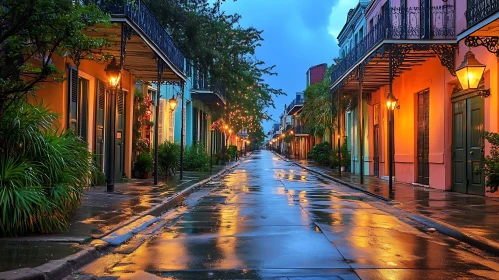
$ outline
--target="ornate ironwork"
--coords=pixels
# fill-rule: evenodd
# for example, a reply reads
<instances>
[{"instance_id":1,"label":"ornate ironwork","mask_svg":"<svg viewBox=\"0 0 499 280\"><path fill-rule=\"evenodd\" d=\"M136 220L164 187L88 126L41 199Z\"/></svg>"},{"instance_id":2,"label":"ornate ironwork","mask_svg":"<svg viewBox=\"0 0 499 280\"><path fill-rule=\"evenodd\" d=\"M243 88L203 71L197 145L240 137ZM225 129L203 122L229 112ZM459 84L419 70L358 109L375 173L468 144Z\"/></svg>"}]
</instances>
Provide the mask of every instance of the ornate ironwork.
<instances>
[{"instance_id":1,"label":"ornate ironwork","mask_svg":"<svg viewBox=\"0 0 499 280\"><path fill-rule=\"evenodd\" d=\"M499 37L491 36L483 37L473 36L469 36L465 38L465 42L466 46L471 47L475 47L482 46L486 47L488 51L495 54L499 59Z\"/></svg>"},{"instance_id":2,"label":"ornate ironwork","mask_svg":"<svg viewBox=\"0 0 499 280\"><path fill-rule=\"evenodd\" d=\"M384 52L380 50L379 44L385 40L421 40L423 33L420 19L422 13L430 13L431 23L429 29L430 36L424 39L432 40L455 39L455 7L452 5L443 5L439 6L432 6L428 10L423 10L419 7L391 7L386 17L378 15L377 20L370 30L349 53L345 55L335 67L331 74L331 80L334 83L344 76L356 64L362 59L370 60L372 57ZM376 48L377 50L371 53L369 57L365 56Z\"/></svg>"},{"instance_id":3,"label":"ornate ironwork","mask_svg":"<svg viewBox=\"0 0 499 280\"><path fill-rule=\"evenodd\" d=\"M99 6L100 9L107 13L111 14L111 21L115 18L121 18L125 17L135 24L165 55L176 67L182 71L184 71L184 57L181 51L175 44L169 35L159 22L145 3L141 0L110 1L90 0L86 1L92 2Z\"/></svg>"},{"instance_id":4,"label":"ornate ironwork","mask_svg":"<svg viewBox=\"0 0 499 280\"><path fill-rule=\"evenodd\" d=\"M495 13L499 11L499 1L495 0L467 0L467 9L465 13L467 22L467 28L469 28L490 16Z\"/></svg>"},{"instance_id":5,"label":"ornate ironwork","mask_svg":"<svg viewBox=\"0 0 499 280\"><path fill-rule=\"evenodd\" d=\"M479 89L472 89L464 90L459 82L455 84L453 90L452 95L453 97L457 96L461 96L465 95L469 93L473 93L477 96L480 96L484 98L488 98L491 94L489 89L485 89L485 84L483 76L479 83L478 88Z\"/></svg>"},{"instance_id":6,"label":"ornate ironwork","mask_svg":"<svg viewBox=\"0 0 499 280\"><path fill-rule=\"evenodd\" d=\"M125 63L126 51L126 45L128 40L130 40L133 32L132 28L130 28L127 24L123 23L120 25L122 26L121 35L120 55L120 67L122 70Z\"/></svg>"},{"instance_id":7,"label":"ornate ironwork","mask_svg":"<svg viewBox=\"0 0 499 280\"><path fill-rule=\"evenodd\" d=\"M455 69L455 45L443 44L434 44L430 46L433 51L439 58L442 66L446 67L450 73L454 76L456 76Z\"/></svg>"},{"instance_id":8,"label":"ornate ironwork","mask_svg":"<svg viewBox=\"0 0 499 280\"><path fill-rule=\"evenodd\" d=\"M372 94L371 92L367 92L365 93L364 94L364 99L366 100L366 104L370 105L370 106L374 105L372 103Z\"/></svg>"}]
</instances>

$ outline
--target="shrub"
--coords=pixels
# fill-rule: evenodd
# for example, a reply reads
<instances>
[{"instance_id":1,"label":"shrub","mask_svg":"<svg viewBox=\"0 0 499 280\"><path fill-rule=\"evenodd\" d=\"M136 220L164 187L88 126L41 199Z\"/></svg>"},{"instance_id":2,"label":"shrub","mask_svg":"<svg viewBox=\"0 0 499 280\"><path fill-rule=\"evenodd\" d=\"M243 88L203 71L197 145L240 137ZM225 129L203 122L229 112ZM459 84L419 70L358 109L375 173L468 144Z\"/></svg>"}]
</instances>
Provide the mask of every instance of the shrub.
<instances>
[{"instance_id":1,"label":"shrub","mask_svg":"<svg viewBox=\"0 0 499 280\"><path fill-rule=\"evenodd\" d=\"M101 186L105 185L106 181L105 174L100 170L96 169L92 174L91 182L92 186Z\"/></svg>"},{"instance_id":2,"label":"shrub","mask_svg":"<svg viewBox=\"0 0 499 280\"><path fill-rule=\"evenodd\" d=\"M91 180L91 175L95 168L86 143L70 131L59 133L56 126L58 117L42 105L31 105L21 101L17 101L4 112L0 125L0 207L1 211L0 228L0 235L12 236L37 232L46 233L65 229L74 209L79 205L83 192L83 188L87 186Z\"/></svg>"},{"instance_id":3,"label":"shrub","mask_svg":"<svg viewBox=\"0 0 499 280\"><path fill-rule=\"evenodd\" d=\"M238 150L237 151L237 146L231 145L230 145L227 150L227 154L230 161L235 160L237 156Z\"/></svg>"},{"instance_id":4,"label":"shrub","mask_svg":"<svg viewBox=\"0 0 499 280\"><path fill-rule=\"evenodd\" d=\"M490 155L485 156L483 161L483 165L481 169L474 170L479 173L483 172L486 177L486 185L489 189L486 191L493 193L497 191L499 187L499 133L484 132L484 137L491 145Z\"/></svg>"},{"instance_id":5,"label":"shrub","mask_svg":"<svg viewBox=\"0 0 499 280\"><path fill-rule=\"evenodd\" d=\"M158 166L164 175L169 175L171 171L173 175L179 169L180 155L180 145L177 143L167 141L158 146Z\"/></svg>"},{"instance_id":6,"label":"shrub","mask_svg":"<svg viewBox=\"0 0 499 280\"><path fill-rule=\"evenodd\" d=\"M224 150L220 150L222 151L218 151L215 155L217 165L218 164L222 164L229 161L229 157L226 151Z\"/></svg>"},{"instance_id":7,"label":"shrub","mask_svg":"<svg viewBox=\"0 0 499 280\"><path fill-rule=\"evenodd\" d=\"M188 147L184 155L184 170L191 171L210 171L210 159L203 144L201 143L196 143Z\"/></svg>"},{"instance_id":8,"label":"shrub","mask_svg":"<svg viewBox=\"0 0 499 280\"><path fill-rule=\"evenodd\" d=\"M329 143L327 142L323 142L319 144L318 144L313 147L309 153L309 156L316 162L321 165L330 165L331 148Z\"/></svg>"},{"instance_id":9,"label":"shrub","mask_svg":"<svg viewBox=\"0 0 499 280\"><path fill-rule=\"evenodd\" d=\"M349 170L351 163L351 155L348 149L346 142L344 142L340 148L341 158L341 164Z\"/></svg>"},{"instance_id":10,"label":"shrub","mask_svg":"<svg viewBox=\"0 0 499 280\"><path fill-rule=\"evenodd\" d=\"M146 152L142 152L137 158L134 164L134 170L140 174L144 174L149 172L152 170L153 164L153 160L152 156L148 153Z\"/></svg>"}]
</instances>

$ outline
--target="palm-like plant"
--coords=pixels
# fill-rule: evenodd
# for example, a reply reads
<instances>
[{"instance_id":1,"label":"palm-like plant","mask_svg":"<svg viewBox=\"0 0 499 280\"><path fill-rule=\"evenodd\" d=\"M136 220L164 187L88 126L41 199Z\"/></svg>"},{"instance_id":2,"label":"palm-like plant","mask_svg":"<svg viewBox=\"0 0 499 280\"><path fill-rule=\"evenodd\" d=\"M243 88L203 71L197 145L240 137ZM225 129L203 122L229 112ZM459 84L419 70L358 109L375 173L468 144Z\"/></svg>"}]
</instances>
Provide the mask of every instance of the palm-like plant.
<instances>
[{"instance_id":1,"label":"palm-like plant","mask_svg":"<svg viewBox=\"0 0 499 280\"><path fill-rule=\"evenodd\" d=\"M73 209L79 205L83 187L87 186L94 167L86 144L69 130L60 134L55 126L58 116L42 105L32 105L19 101L4 112L3 118L0 122L0 193L0 207L2 211L0 225L0 235L16 235L34 232L47 232L63 230L67 225Z\"/></svg>"},{"instance_id":2,"label":"palm-like plant","mask_svg":"<svg viewBox=\"0 0 499 280\"><path fill-rule=\"evenodd\" d=\"M333 131L337 112L337 106L332 106L332 103L330 90L331 82L330 75L334 66L330 66L327 70L324 79L319 83L314 84L306 88L304 92L305 100L302 111L300 115L300 119L304 120L309 129L314 135L322 138L327 130L331 132Z\"/></svg>"}]
</instances>

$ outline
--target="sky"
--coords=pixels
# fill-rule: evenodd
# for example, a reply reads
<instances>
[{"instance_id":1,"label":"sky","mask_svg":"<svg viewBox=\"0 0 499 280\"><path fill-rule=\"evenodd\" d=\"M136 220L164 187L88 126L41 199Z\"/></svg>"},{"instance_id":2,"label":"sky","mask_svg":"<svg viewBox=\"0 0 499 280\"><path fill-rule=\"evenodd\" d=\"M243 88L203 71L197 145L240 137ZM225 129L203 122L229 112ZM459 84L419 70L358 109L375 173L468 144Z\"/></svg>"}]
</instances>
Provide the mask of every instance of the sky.
<instances>
[{"instance_id":1,"label":"sky","mask_svg":"<svg viewBox=\"0 0 499 280\"><path fill-rule=\"evenodd\" d=\"M267 65L276 65L275 71L279 76L266 77L266 81L271 87L283 90L288 96L274 97L275 109L269 107L269 112L274 120L263 124L266 133L270 130L272 123L279 121L279 116L283 113L285 105L290 103L294 99L296 92L304 91L306 84L306 72L309 67L323 63L331 64L333 58L338 57L339 50L336 38L341 29L346 21L346 17L349 9L354 8L359 0L238 0L234 2L229 0L221 7L228 13L239 13L242 17L240 22L243 27L254 27L260 30L264 30L262 46L257 49L256 56L259 60L265 61Z\"/></svg>"}]
</instances>

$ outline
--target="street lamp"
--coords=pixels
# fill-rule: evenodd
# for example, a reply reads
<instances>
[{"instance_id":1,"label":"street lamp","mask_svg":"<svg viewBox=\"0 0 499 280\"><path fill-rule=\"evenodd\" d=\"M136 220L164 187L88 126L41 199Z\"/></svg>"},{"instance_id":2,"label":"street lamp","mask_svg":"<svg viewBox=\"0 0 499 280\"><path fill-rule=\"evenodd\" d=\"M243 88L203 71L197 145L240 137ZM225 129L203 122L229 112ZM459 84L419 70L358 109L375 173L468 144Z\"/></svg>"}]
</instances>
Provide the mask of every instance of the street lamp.
<instances>
[{"instance_id":1,"label":"street lamp","mask_svg":"<svg viewBox=\"0 0 499 280\"><path fill-rule=\"evenodd\" d=\"M486 67L486 66L478 61L475 57L474 53L470 50L465 54L464 59L460 66L456 70L456 74L459 81L461 85L463 90L472 89L477 89L480 81L481 80Z\"/></svg>"},{"instance_id":2,"label":"street lamp","mask_svg":"<svg viewBox=\"0 0 499 280\"><path fill-rule=\"evenodd\" d=\"M391 195L393 190L393 168L394 134L394 128L393 123L394 115L393 113L395 108L398 108L397 103L398 99L395 98L391 92L388 95L386 103L389 115L388 117L389 123L389 128L388 126L389 134L388 152L389 154L389 195Z\"/></svg>"},{"instance_id":3,"label":"street lamp","mask_svg":"<svg viewBox=\"0 0 499 280\"><path fill-rule=\"evenodd\" d=\"M106 174L106 186L108 192L113 192L114 190L115 156L116 126L116 89L120 80L121 76L121 67L118 65L115 57L114 56L110 63L106 66L105 71L108 78L109 82L111 88L109 92L110 93L109 102L110 106L109 123L109 128L108 133L109 137L108 146L108 152Z\"/></svg>"},{"instance_id":4,"label":"street lamp","mask_svg":"<svg viewBox=\"0 0 499 280\"><path fill-rule=\"evenodd\" d=\"M177 101L175 97L172 96L171 100L170 98L168 102L168 103L170 107L170 110L173 111L174 111L177 105Z\"/></svg>"}]
</instances>

